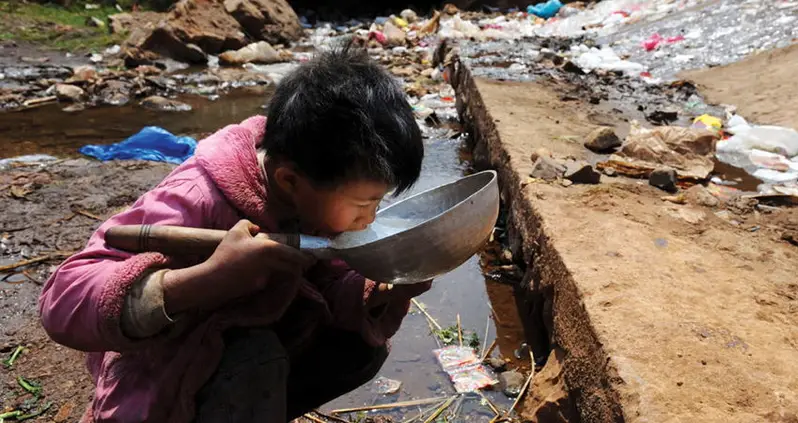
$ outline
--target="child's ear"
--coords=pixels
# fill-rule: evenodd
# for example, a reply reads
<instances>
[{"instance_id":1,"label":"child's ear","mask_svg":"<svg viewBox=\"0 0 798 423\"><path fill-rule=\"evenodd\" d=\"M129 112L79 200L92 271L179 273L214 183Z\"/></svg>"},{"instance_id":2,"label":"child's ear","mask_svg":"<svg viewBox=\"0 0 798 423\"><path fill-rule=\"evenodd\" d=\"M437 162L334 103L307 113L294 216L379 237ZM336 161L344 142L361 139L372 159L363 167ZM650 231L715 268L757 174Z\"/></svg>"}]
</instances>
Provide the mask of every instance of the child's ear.
<instances>
[{"instance_id":1,"label":"child's ear","mask_svg":"<svg viewBox=\"0 0 798 423\"><path fill-rule=\"evenodd\" d=\"M294 170L293 166L285 165L278 165L274 172L275 182L282 191L291 194L296 194L300 180L300 175Z\"/></svg>"}]
</instances>

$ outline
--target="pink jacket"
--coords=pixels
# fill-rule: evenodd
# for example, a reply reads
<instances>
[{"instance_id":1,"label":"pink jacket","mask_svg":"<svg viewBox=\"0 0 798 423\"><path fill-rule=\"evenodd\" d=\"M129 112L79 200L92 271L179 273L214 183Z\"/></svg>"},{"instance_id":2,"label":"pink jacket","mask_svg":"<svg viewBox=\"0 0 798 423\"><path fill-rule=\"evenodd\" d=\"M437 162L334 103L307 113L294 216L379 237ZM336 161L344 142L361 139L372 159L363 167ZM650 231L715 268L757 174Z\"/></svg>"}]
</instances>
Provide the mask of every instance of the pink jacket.
<instances>
[{"instance_id":1,"label":"pink jacket","mask_svg":"<svg viewBox=\"0 0 798 423\"><path fill-rule=\"evenodd\" d=\"M194 419L194 396L215 370L223 352L222 331L233 326L264 326L279 322L290 326L293 337L288 343L303 343L318 325L328 325L361 333L365 341L374 346L383 345L398 329L409 307L409 301L396 301L378 321L364 311L364 304L375 284L352 271L341 262L324 263L311 270L299 284L274 279L262 293L229 305L193 322L181 332L140 340L128 339L120 329L120 313L128 288L146 271L154 267L175 267L191 265L196 262L180 262L157 253L132 254L106 247L103 235L108 227L123 224L162 224L221 229L230 229L240 218L247 218L261 226L263 231L277 231L276 223L269 218L264 177L257 162L256 149L265 131L265 117L256 116L236 125L227 126L200 143L195 156L177 168L156 187L139 198L131 208L109 219L93 234L84 250L65 261L47 281L40 299L40 312L43 326L52 339L66 346L88 352L87 364L97 388L85 421L121 423L150 421L182 423ZM307 313L291 313L291 322L278 321L297 295L305 299Z\"/></svg>"}]
</instances>

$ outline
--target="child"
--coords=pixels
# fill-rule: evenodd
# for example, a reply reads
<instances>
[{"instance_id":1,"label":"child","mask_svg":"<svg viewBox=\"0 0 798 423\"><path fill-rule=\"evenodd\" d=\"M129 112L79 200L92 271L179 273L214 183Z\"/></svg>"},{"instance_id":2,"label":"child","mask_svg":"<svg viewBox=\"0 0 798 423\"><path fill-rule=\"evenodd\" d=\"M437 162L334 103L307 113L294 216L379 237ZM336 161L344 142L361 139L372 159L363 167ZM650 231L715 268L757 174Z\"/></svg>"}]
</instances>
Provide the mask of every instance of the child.
<instances>
[{"instance_id":1,"label":"child","mask_svg":"<svg viewBox=\"0 0 798 423\"><path fill-rule=\"evenodd\" d=\"M338 261L322 262L291 248L254 235L261 231L332 236L345 231L364 229L374 220L379 201L391 190L401 194L418 180L423 154L421 134L402 90L389 74L370 60L364 51L346 47L319 55L282 80L268 108L268 119L258 116L224 128L200 143L195 155L125 211L109 219L94 234L83 251L65 261L49 279L39 301L43 326L55 342L89 353L87 363L97 389L83 422L287 422L363 384L377 373L387 356L386 341L397 331L413 297L429 289L429 283L394 287L367 280ZM123 224L162 224L230 230L211 258L168 257L157 253L132 254L110 248L102 241L107 228Z\"/></svg>"}]
</instances>

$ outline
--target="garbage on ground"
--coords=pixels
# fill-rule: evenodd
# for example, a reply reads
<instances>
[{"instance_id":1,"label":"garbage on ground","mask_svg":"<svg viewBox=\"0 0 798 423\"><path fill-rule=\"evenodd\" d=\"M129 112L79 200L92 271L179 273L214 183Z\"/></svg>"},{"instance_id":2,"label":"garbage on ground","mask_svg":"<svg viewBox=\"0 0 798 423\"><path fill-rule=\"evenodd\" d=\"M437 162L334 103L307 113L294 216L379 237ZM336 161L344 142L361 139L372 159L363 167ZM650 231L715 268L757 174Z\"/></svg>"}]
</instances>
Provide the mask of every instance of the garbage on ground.
<instances>
[{"instance_id":1,"label":"garbage on ground","mask_svg":"<svg viewBox=\"0 0 798 423\"><path fill-rule=\"evenodd\" d=\"M646 70L644 66L638 63L628 61L620 58L611 47L605 46L600 49L593 47L588 47L583 44L571 46L571 54L573 57L573 62L580 67L583 71L588 72L598 69L623 72L630 75L637 75Z\"/></svg>"},{"instance_id":2,"label":"garbage on ground","mask_svg":"<svg viewBox=\"0 0 798 423\"><path fill-rule=\"evenodd\" d=\"M58 159L53 156L42 154L34 154L32 155L27 155L9 158L7 159L0 159L0 170L4 170L18 164L42 164L54 161Z\"/></svg>"},{"instance_id":3,"label":"garbage on ground","mask_svg":"<svg viewBox=\"0 0 798 423\"><path fill-rule=\"evenodd\" d=\"M662 37L659 33L655 33L650 37L642 42L643 48L647 51L652 51L656 49L660 45L663 43L671 44L685 40L685 37L681 35L666 38Z\"/></svg>"},{"instance_id":4,"label":"garbage on ground","mask_svg":"<svg viewBox=\"0 0 798 423\"><path fill-rule=\"evenodd\" d=\"M719 131L722 129L723 123L721 119L710 115L705 114L695 118L691 127L697 129L704 129L708 130Z\"/></svg>"},{"instance_id":5,"label":"garbage on ground","mask_svg":"<svg viewBox=\"0 0 798 423\"><path fill-rule=\"evenodd\" d=\"M492 371L483 365L471 347L454 345L438 349L433 351L437 359L444 371L448 374L454 385L455 390L459 393L467 392L471 392L497 384L498 381Z\"/></svg>"},{"instance_id":6,"label":"garbage on ground","mask_svg":"<svg viewBox=\"0 0 798 423\"><path fill-rule=\"evenodd\" d=\"M621 173L636 177L647 177L654 169L666 166L673 168L681 178L700 180L707 179L714 168L712 157L717 134L705 130L670 126L659 127L652 129L641 128L637 123L633 122L630 133L619 152L611 156L607 163ZM634 175L630 175L630 169L633 174L636 167L642 173Z\"/></svg>"},{"instance_id":7,"label":"garbage on ground","mask_svg":"<svg viewBox=\"0 0 798 423\"><path fill-rule=\"evenodd\" d=\"M548 19L554 17L563 6L562 2L559 0L548 0L547 2L534 5L527 6L527 13L534 15L541 18Z\"/></svg>"},{"instance_id":8,"label":"garbage on ground","mask_svg":"<svg viewBox=\"0 0 798 423\"><path fill-rule=\"evenodd\" d=\"M376 393L386 395L394 394L399 391L402 385L401 381L391 379L383 377L379 377L374 381L375 389Z\"/></svg>"},{"instance_id":9,"label":"garbage on ground","mask_svg":"<svg viewBox=\"0 0 798 423\"><path fill-rule=\"evenodd\" d=\"M185 136L179 137L172 134L163 128L151 126L144 128L136 134L119 143L108 145L87 145L80 148L80 153L103 161L114 160L143 160L164 162L179 164L191 157L194 153L197 143L193 138Z\"/></svg>"}]
</instances>

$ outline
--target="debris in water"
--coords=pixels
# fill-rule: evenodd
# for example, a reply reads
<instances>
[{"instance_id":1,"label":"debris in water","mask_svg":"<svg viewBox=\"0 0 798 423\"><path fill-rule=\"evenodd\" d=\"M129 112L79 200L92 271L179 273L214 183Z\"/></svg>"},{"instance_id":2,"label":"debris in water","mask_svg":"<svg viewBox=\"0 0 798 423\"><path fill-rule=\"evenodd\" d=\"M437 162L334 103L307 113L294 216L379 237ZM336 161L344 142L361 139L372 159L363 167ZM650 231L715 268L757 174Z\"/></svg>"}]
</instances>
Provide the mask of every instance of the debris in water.
<instances>
[{"instance_id":1,"label":"debris in water","mask_svg":"<svg viewBox=\"0 0 798 423\"><path fill-rule=\"evenodd\" d=\"M399 391L402 385L401 381L391 379L383 377L379 377L373 382L376 387L375 391L379 394L386 395L394 394Z\"/></svg>"}]
</instances>

